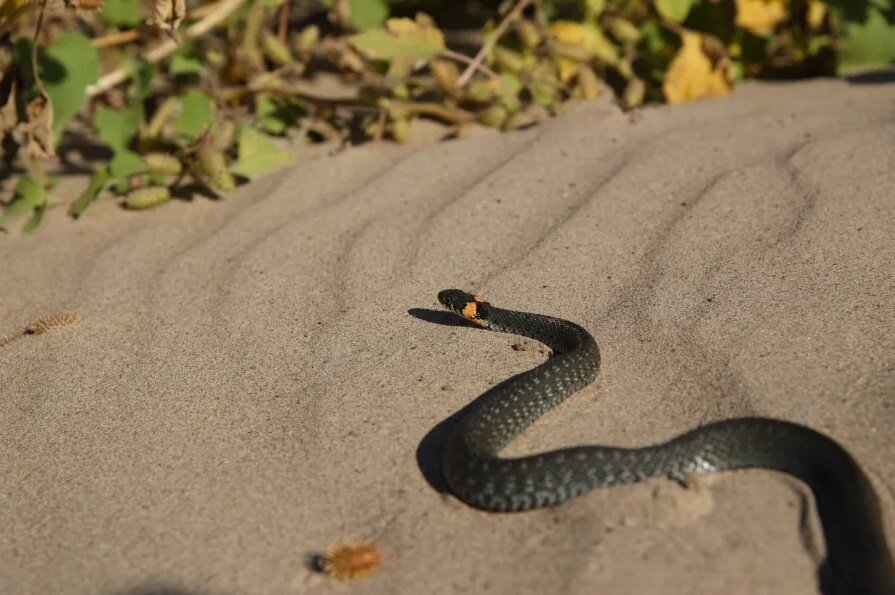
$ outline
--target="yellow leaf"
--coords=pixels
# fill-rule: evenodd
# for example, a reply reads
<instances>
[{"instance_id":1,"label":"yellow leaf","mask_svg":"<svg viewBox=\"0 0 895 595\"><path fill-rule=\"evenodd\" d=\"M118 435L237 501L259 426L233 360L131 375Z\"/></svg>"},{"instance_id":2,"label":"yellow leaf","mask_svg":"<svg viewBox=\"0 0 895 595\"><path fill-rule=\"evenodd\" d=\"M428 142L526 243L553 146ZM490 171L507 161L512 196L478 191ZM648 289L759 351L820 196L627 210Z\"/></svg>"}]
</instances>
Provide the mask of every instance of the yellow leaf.
<instances>
[{"instance_id":1,"label":"yellow leaf","mask_svg":"<svg viewBox=\"0 0 895 595\"><path fill-rule=\"evenodd\" d=\"M668 103L680 103L707 97L726 95L731 90L726 70L719 64L713 64L712 60L702 51L703 36L697 33L686 31L682 34L683 45L672 61L667 72L662 88Z\"/></svg>"},{"instance_id":2,"label":"yellow leaf","mask_svg":"<svg viewBox=\"0 0 895 595\"><path fill-rule=\"evenodd\" d=\"M819 0L810 0L808 6L807 19L809 26L812 30L820 29L822 25L827 12L825 4Z\"/></svg>"},{"instance_id":3,"label":"yellow leaf","mask_svg":"<svg viewBox=\"0 0 895 595\"><path fill-rule=\"evenodd\" d=\"M588 60L597 59L607 64L614 65L618 62L618 50L596 25L583 24L571 21L558 20L550 24L550 31L559 43L574 47L583 50L583 56ZM559 67L562 80L566 82L575 76L578 70L578 61L562 56L559 60Z\"/></svg>"},{"instance_id":4,"label":"yellow leaf","mask_svg":"<svg viewBox=\"0 0 895 595\"><path fill-rule=\"evenodd\" d=\"M776 26L788 16L788 8L789 0L735 0L736 8L736 25L753 33L760 36L766 36L771 34Z\"/></svg>"}]
</instances>

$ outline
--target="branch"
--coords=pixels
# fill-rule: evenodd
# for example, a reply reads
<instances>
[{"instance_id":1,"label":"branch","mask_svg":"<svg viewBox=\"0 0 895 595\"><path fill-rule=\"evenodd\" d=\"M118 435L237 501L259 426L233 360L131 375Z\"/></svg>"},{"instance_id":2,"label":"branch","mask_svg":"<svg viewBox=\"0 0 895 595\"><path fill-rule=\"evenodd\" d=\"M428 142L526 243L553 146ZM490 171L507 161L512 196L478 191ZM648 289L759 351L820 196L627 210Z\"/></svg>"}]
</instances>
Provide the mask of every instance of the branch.
<instances>
[{"instance_id":1,"label":"branch","mask_svg":"<svg viewBox=\"0 0 895 595\"><path fill-rule=\"evenodd\" d=\"M461 53L445 48L440 51L440 54L444 57L475 67L492 79L496 79L499 78L495 72L483 63L475 64L473 59Z\"/></svg>"},{"instance_id":2,"label":"branch","mask_svg":"<svg viewBox=\"0 0 895 595\"><path fill-rule=\"evenodd\" d=\"M218 25L247 0L222 0L201 20L190 26L184 35L184 39L193 39L203 35ZM130 78L133 73L129 68L120 68L103 76L93 85L88 86L86 90L89 99L107 91ZM179 44L175 39L169 39L147 52L144 57L149 63L157 63L175 51Z\"/></svg>"},{"instance_id":3,"label":"branch","mask_svg":"<svg viewBox=\"0 0 895 595\"><path fill-rule=\"evenodd\" d=\"M517 19L525 8L532 3L532 0L520 0L516 5L502 20L489 38L488 38L474 58L461 75L457 83L458 88L463 88L469 81L476 70L480 68L485 58L490 52L499 39L505 32L511 23Z\"/></svg>"}]
</instances>

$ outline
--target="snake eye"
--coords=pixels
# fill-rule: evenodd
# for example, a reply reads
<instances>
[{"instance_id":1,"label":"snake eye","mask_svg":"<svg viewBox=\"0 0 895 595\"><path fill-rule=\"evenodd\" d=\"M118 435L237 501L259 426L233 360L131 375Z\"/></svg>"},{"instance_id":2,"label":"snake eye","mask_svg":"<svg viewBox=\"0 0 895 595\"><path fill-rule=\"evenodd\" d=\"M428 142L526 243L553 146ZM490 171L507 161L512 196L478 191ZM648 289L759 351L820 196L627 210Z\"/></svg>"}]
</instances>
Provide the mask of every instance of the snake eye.
<instances>
[{"instance_id":1,"label":"snake eye","mask_svg":"<svg viewBox=\"0 0 895 595\"><path fill-rule=\"evenodd\" d=\"M458 289L448 289L439 292L438 297L440 303L448 309L460 315L465 316L464 311L468 304L476 301L473 295Z\"/></svg>"}]
</instances>

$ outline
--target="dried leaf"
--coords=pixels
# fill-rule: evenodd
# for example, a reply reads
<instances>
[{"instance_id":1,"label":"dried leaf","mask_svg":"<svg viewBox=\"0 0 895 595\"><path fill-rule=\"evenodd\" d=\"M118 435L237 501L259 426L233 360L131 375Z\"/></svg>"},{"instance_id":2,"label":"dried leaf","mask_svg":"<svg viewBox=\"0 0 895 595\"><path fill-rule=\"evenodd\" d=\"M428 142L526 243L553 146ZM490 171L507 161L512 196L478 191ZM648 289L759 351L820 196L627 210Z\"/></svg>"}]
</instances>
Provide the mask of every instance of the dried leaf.
<instances>
[{"instance_id":1,"label":"dried leaf","mask_svg":"<svg viewBox=\"0 0 895 595\"><path fill-rule=\"evenodd\" d=\"M52 102L48 102L44 97L38 96L27 105L26 112L29 119L18 126L17 131L24 136L27 154L32 157L42 159L55 157L55 140L53 132L54 114Z\"/></svg>"},{"instance_id":2,"label":"dried leaf","mask_svg":"<svg viewBox=\"0 0 895 595\"><path fill-rule=\"evenodd\" d=\"M153 0L149 18L147 20L147 24L172 33L178 28L187 14L186 0Z\"/></svg>"}]
</instances>

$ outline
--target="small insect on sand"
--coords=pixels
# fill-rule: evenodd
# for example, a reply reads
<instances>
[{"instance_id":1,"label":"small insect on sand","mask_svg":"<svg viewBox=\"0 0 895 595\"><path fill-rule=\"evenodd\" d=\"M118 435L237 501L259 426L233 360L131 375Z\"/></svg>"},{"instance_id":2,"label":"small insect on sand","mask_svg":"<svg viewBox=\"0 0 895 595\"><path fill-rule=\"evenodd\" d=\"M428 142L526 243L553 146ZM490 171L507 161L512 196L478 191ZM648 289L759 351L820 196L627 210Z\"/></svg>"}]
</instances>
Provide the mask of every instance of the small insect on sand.
<instances>
[{"instance_id":1,"label":"small insect on sand","mask_svg":"<svg viewBox=\"0 0 895 595\"><path fill-rule=\"evenodd\" d=\"M329 547L325 555L320 557L319 565L321 570L329 576L340 579L354 579L369 573L380 565L382 558L379 549L373 544L368 542L335 545Z\"/></svg>"}]
</instances>

